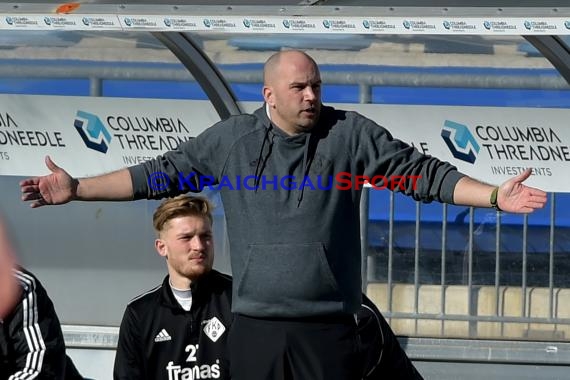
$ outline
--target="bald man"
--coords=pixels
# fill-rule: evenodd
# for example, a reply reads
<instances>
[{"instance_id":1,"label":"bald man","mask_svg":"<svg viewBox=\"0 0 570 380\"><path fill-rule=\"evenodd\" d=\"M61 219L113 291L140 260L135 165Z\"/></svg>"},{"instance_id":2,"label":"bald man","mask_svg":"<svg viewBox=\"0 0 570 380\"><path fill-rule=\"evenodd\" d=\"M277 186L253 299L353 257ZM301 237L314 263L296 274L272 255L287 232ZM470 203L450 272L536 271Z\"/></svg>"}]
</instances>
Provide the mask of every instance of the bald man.
<instances>
[{"instance_id":1,"label":"bald man","mask_svg":"<svg viewBox=\"0 0 570 380\"><path fill-rule=\"evenodd\" d=\"M302 51L282 51L269 58L264 68L263 105L252 114L233 116L214 125L195 138L183 143L175 150L141 164L100 176L76 179L46 157L46 163L51 174L21 181L22 200L31 202L31 207L60 204L75 200L114 200L157 199L191 191L199 191L204 184L211 184L220 189L226 215L234 280L232 311L236 314L229 337L232 378L236 380L276 379L351 380L360 378L355 315L361 304L359 206L362 178L400 176L404 178L421 178L421 181L406 181L398 190L418 200L497 208L509 212L528 213L544 206L547 197L543 191L522 185L530 171L510 179L498 187L479 182L459 172L450 164L422 154L410 145L393 138L386 129L357 113L335 109L321 104L321 74L314 60ZM171 186L157 186L150 178L157 171L169 176Z\"/></svg>"}]
</instances>

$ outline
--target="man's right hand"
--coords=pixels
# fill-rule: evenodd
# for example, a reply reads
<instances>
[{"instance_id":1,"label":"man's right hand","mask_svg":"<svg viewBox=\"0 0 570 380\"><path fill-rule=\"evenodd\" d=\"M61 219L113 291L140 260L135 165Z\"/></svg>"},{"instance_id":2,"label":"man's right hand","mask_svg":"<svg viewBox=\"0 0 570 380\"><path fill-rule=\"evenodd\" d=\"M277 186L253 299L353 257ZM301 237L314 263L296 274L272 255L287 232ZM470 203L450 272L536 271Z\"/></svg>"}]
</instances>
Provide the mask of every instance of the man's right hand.
<instances>
[{"instance_id":1,"label":"man's right hand","mask_svg":"<svg viewBox=\"0 0 570 380\"><path fill-rule=\"evenodd\" d=\"M77 198L77 190L79 181L70 176L66 171L56 165L48 155L45 159L46 165L51 172L49 175L27 179L20 182L20 186L22 194L22 201L31 201L30 207L35 208L47 205L55 205L67 203Z\"/></svg>"}]
</instances>

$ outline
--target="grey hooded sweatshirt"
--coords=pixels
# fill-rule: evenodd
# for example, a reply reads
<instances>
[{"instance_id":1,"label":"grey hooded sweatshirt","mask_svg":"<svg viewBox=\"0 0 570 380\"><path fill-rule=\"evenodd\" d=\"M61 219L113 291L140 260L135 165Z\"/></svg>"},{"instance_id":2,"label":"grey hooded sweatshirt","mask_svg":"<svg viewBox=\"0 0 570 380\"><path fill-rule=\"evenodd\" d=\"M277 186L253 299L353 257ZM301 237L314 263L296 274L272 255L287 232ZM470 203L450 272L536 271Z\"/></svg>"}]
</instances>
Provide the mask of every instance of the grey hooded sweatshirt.
<instances>
[{"instance_id":1,"label":"grey hooded sweatshirt","mask_svg":"<svg viewBox=\"0 0 570 380\"><path fill-rule=\"evenodd\" d=\"M272 124L263 106L252 114L233 116L212 126L195 138L183 143L175 150L129 169L132 177L135 199L157 199L199 189L200 184L211 184L220 189L226 215L233 276L233 312L255 317L302 317L356 313L361 303L359 203L362 185L356 185L355 175L392 177L398 175L408 179L415 175L416 180L405 180L403 192L417 200L452 203L454 186L462 176L452 165L422 154L412 147L392 137L388 131L360 114L323 106L318 124L310 132L289 136ZM157 172L166 173L170 180L166 189L148 181L150 175Z\"/></svg>"}]
</instances>

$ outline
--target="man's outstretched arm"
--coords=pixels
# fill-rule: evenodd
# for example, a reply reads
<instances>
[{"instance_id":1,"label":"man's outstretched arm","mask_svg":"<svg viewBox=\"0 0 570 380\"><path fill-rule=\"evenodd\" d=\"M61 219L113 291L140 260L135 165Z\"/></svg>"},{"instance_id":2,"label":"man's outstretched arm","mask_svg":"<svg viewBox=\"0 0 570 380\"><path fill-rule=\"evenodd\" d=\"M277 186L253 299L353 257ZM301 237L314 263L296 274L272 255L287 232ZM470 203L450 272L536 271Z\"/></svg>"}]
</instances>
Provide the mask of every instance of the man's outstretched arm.
<instances>
[{"instance_id":1,"label":"man's outstretched arm","mask_svg":"<svg viewBox=\"0 0 570 380\"><path fill-rule=\"evenodd\" d=\"M463 177L458 181L454 190L454 204L467 205L477 207L488 207L497 206L500 210L513 213L530 213L538 209L543 208L547 200L547 195L544 191L524 185L523 183L531 174L531 169L528 169L519 175L508 180L499 186L496 193L495 204L491 204L493 193L496 187L478 181L469 177Z\"/></svg>"},{"instance_id":2,"label":"man's outstretched arm","mask_svg":"<svg viewBox=\"0 0 570 380\"><path fill-rule=\"evenodd\" d=\"M20 182L23 201L31 201L30 207L34 208L49 205L53 205L64 204L74 200L91 201L124 201L133 199L133 190L130 172L126 169L121 169L117 171L99 176L77 179L73 178L63 169L59 167L51 160L49 156L46 156L46 165L51 172L49 175L27 179Z\"/></svg>"}]
</instances>

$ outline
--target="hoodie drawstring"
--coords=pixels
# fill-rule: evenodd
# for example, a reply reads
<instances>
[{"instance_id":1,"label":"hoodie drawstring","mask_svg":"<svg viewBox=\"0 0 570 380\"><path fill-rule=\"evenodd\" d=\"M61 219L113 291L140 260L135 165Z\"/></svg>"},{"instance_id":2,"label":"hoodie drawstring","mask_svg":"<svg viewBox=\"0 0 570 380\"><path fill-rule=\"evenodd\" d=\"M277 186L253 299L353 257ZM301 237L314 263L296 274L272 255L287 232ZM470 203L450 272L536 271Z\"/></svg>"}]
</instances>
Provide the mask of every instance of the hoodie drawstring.
<instances>
[{"instance_id":1,"label":"hoodie drawstring","mask_svg":"<svg viewBox=\"0 0 570 380\"><path fill-rule=\"evenodd\" d=\"M307 175L308 175L311 161L309 158L309 153L311 142L312 133L308 133L306 137L304 148L303 161L302 165L303 169L303 175L301 179L301 184L303 184ZM298 203L297 207L299 208L303 198L304 190L304 186L300 186L297 201L298 199Z\"/></svg>"},{"instance_id":2,"label":"hoodie drawstring","mask_svg":"<svg viewBox=\"0 0 570 380\"><path fill-rule=\"evenodd\" d=\"M259 154L256 166L255 175L254 174L255 182L254 186L255 188L255 192L257 192L263 171L264 171L267 160L271 153L273 145L274 136L272 136L269 142L269 147L267 153L263 156L263 151L271 129L272 129L271 124L266 130L264 136L261 148Z\"/></svg>"},{"instance_id":3,"label":"hoodie drawstring","mask_svg":"<svg viewBox=\"0 0 570 380\"><path fill-rule=\"evenodd\" d=\"M255 193L258 190L267 161L271 154L274 142L275 135L272 133L270 138L269 135L273 127L271 124L266 129L260 151L258 157L254 176L255 180ZM302 165L303 170L300 184L303 184L306 177L308 176L312 160L313 154L311 154L311 149L313 133L307 133L305 140ZM297 200L298 202L297 207L299 208L303 198L305 186L299 186ZM268 140L270 142L266 153L264 154L265 147Z\"/></svg>"}]
</instances>

